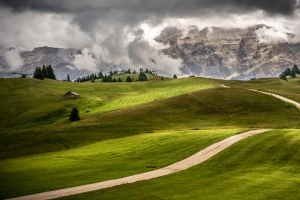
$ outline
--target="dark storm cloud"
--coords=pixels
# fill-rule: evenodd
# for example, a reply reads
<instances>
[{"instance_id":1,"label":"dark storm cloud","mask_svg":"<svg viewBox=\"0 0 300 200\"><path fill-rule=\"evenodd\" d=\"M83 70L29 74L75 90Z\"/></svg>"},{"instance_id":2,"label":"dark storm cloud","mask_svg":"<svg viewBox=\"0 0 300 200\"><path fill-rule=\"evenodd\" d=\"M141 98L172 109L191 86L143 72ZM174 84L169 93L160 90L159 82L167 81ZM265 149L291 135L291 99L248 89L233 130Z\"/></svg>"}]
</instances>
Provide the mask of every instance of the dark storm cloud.
<instances>
[{"instance_id":1,"label":"dark storm cloud","mask_svg":"<svg viewBox=\"0 0 300 200\"><path fill-rule=\"evenodd\" d=\"M226 8L232 8L231 10L235 12L243 12L246 10L251 10L260 9L271 14L276 14L289 15L293 13L297 6L296 0L184 0L186 1L178 0L104 0L101 1L97 0L88 0L84 1L80 0L21 0L0 0L1 5L11 8L13 11L18 12L26 10L34 10L44 12L71 13L78 13L88 11L94 11L106 13L114 11L124 12L130 14L139 14L143 13L147 15L159 15L157 16L170 15L172 16L181 15L177 17L196 15L200 15L199 11L203 11L207 9L211 9L217 11L227 11Z\"/></svg>"},{"instance_id":2,"label":"dark storm cloud","mask_svg":"<svg viewBox=\"0 0 300 200\"><path fill-rule=\"evenodd\" d=\"M9 8L13 12L31 11L70 14L73 16L72 23L78 25L83 30L90 33L97 31L97 27L105 28L108 25L112 26L116 24L124 26L134 27L143 22L154 25L158 24L166 18L184 18L195 17L212 16L216 15L220 16L228 14L242 14L258 10L262 10L271 15L292 15L297 8L297 4L296 0L183 0L100 0L84 0L86 1L78 0L21 0L0 0L0 6Z\"/></svg>"}]
</instances>

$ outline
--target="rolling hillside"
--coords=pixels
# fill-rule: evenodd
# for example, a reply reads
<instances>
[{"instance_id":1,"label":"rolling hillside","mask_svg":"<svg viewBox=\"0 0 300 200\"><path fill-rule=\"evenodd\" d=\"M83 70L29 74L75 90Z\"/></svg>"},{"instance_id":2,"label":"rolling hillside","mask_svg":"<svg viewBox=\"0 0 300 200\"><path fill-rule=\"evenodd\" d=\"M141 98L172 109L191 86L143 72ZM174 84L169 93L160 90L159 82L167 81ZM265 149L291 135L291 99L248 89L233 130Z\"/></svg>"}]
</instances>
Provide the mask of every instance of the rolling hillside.
<instances>
[{"instance_id":1,"label":"rolling hillside","mask_svg":"<svg viewBox=\"0 0 300 200\"><path fill-rule=\"evenodd\" d=\"M118 178L163 167L187 157L209 145L235 134L252 129L271 128L276 130L246 140L235 145L202 164L180 173L158 179L76 196L69 198L102 199L113 199L120 197L127 199L147 199L172 197L172 199L195 199L199 195L203 195L209 199L217 199L224 195L228 198L250 197L250 193L255 192L255 199L263 199L263 197L281 197L288 192L292 200L297 194L295 187L299 184L300 177L289 175L299 172L298 134L300 125L300 111L294 106L270 96L248 90L248 88L257 89L275 93L300 101L299 78L287 82L276 79L264 79L252 81L229 81L199 78L169 79L163 80L159 77L151 76L149 82L117 83L73 83L48 80L43 81L32 79L0 79L0 84L4 86L0 88L0 109L5 115L0 115L0 175L3 179L0 189L1 198L11 197ZM79 109L82 120L71 123L67 118L74 105ZM69 90L79 93L81 98L74 100L65 100L62 95ZM286 177L286 189L276 193L282 184L271 186L277 180L283 181ZM260 194L260 177L264 177L264 181L270 185ZM134 187L142 188L142 193L138 194ZM223 83L231 88L221 88ZM216 187L207 187L216 183ZM217 192L223 188L225 192ZM247 184L240 184L246 180ZM271 173L275 176L266 176ZM119 75L123 78L127 75Z\"/></svg>"}]
</instances>

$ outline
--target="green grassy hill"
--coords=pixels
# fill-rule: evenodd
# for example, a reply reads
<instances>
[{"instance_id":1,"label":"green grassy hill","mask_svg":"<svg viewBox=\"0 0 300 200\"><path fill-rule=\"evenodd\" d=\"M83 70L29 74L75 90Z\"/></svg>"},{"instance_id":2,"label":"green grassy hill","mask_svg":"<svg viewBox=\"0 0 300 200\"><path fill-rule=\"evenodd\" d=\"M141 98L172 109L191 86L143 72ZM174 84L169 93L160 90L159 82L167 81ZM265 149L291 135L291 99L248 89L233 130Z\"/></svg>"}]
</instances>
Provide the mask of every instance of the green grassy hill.
<instances>
[{"instance_id":1,"label":"green grassy hill","mask_svg":"<svg viewBox=\"0 0 300 200\"><path fill-rule=\"evenodd\" d=\"M0 109L4 114L0 116L0 177L3 177L0 192L2 198L95 182L112 178L121 177L146 171L161 167L182 159L221 139L245 130L261 128L271 128L278 129L270 133L276 145L274 151L278 150L276 134L281 135L278 139L293 133L298 133L296 129L300 128L300 111L296 107L270 96L248 90L250 88L276 93L300 102L300 78L293 79L288 82L277 79L263 79L252 81L230 81L198 78L166 79L151 75L148 82L116 83L101 83L97 79L96 83L73 83L50 80L22 79L0 79ZM205 173L195 174L202 170L201 165L194 168L190 174L183 173L183 178L190 177L197 177L209 185L218 179L217 173L212 170L211 174L216 178L209 179ZM77 107L80 112L81 120L76 122L68 122L68 115L73 107ZM101 198L116 198L107 190L89 194L83 197L93 198L101 193ZM68 91L73 91L80 94L80 98L75 100L66 100L63 95ZM222 178L227 177L234 184L239 184L238 180L234 179L235 174L231 174L228 168L220 169L225 173ZM296 155L293 159L282 159L282 164L293 167L300 159ZM117 187L115 195L123 195L130 200L135 191L126 196L122 187ZM233 155L240 156L245 156L240 149L228 153L227 158ZM163 189L169 182L168 177L157 180ZM195 197L204 191L192 192L194 185L191 185L190 197ZM217 165L212 157L206 165L211 166ZM266 145L255 141L262 136L255 136L252 144ZM252 166L250 162L244 164L249 169L259 161L254 161ZM158 191L153 197L166 198ZM289 179L288 184L298 184L297 180ZM273 173L273 169L267 166L266 173ZM247 148L250 153L255 150L253 145ZM238 166L240 161L236 161L228 166ZM151 193L146 193L145 199L151 199ZM122 79L126 78L127 74L118 74ZM231 87L222 89L220 83ZM263 150L262 156L270 157ZM176 194L173 198L185 198ZM249 143L238 143L243 146ZM147 186L144 190L152 190ZM252 140L247 138L250 145ZM177 182L171 178L170 182ZM213 198L222 197L217 195ZM209 191L215 192L213 188Z\"/></svg>"}]
</instances>

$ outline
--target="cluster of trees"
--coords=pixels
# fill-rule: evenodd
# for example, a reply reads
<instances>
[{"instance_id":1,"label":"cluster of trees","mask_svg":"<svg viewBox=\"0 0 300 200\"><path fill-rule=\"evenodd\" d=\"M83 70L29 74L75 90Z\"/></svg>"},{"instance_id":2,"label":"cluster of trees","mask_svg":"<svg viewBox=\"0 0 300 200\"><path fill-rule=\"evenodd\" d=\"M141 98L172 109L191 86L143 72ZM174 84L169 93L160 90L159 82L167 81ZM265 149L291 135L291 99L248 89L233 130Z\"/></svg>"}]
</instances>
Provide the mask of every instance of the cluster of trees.
<instances>
[{"instance_id":1,"label":"cluster of trees","mask_svg":"<svg viewBox=\"0 0 300 200\"><path fill-rule=\"evenodd\" d=\"M77 82L86 82L88 81L95 82L96 79L102 79L104 77L102 73L102 72L97 73L99 74L93 73L92 74L85 76L79 77L74 81ZM70 81L68 77L67 79L69 81Z\"/></svg>"},{"instance_id":2,"label":"cluster of trees","mask_svg":"<svg viewBox=\"0 0 300 200\"><path fill-rule=\"evenodd\" d=\"M119 76L118 80L117 78L113 78L113 75L120 73L117 71L110 71L107 75L100 72L98 74L94 73L91 74L86 76L79 77L74 81L77 82L86 82L88 81L95 82L96 79L102 79L102 82L122 82L121 78ZM148 81L146 73L155 75L157 74L153 71L146 69L140 68L139 73L135 70L131 71L130 69L123 71L122 72L129 74L139 74L139 76L137 80L135 80L129 76L128 75L125 81L125 82L142 81ZM69 76L68 74L66 82L67 81L71 81Z\"/></svg>"},{"instance_id":3,"label":"cluster of trees","mask_svg":"<svg viewBox=\"0 0 300 200\"><path fill-rule=\"evenodd\" d=\"M56 77L54 73L53 69L51 65L47 66L43 65L42 67L36 67L33 77L33 78L37 78L38 79L44 80L44 78L54 79L55 81Z\"/></svg>"},{"instance_id":4,"label":"cluster of trees","mask_svg":"<svg viewBox=\"0 0 300 200\"><path fill-rule=\"evenodd\" d=\"M119 77L117 80L116 78L112 78L112 76L110 75L106 76L106 73L105 75L102 79L102 82L122 82L121 78Z\"/></svg>"},{"instance_id":5,"label":"cluster of trees","mask_svg":"<svg viewBox=\"0 0 300 200\"><path fill-rule=\"evenodd\" d=\"M290 76L291 78L295 78L297 73L298 75L300 74L300 70L297 65L294 65L292 69L288 68L279 76L280 79L288 81L287 80L287 76Z\"/></svg>"}]
</instances>

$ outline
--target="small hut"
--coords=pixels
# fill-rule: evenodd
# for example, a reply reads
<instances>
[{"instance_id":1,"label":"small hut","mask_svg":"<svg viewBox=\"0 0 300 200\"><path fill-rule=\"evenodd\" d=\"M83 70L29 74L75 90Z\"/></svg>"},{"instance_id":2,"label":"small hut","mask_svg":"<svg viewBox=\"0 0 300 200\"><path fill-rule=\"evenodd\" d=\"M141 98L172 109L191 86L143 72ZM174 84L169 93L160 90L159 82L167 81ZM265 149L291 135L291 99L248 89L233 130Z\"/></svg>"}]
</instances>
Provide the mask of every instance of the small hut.
<instances>
[{"instance_id":1,"label":"small hut","mask_svg":"<svg viewBox=\"0 0 300 200\"><path fill-rule=\"evenodd\" d=\"M68 92L64 95L66 99L79 98L79 94L74 92L68 91L70 92Z\"/></svg>"}]
</instances>

